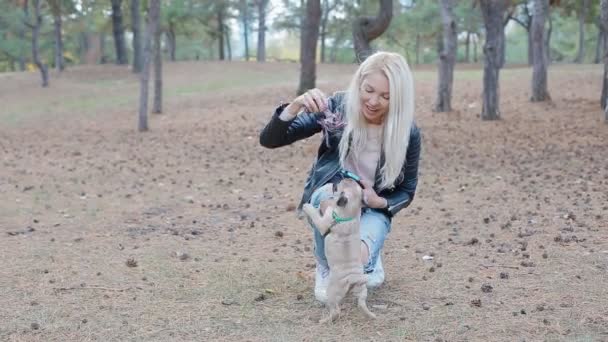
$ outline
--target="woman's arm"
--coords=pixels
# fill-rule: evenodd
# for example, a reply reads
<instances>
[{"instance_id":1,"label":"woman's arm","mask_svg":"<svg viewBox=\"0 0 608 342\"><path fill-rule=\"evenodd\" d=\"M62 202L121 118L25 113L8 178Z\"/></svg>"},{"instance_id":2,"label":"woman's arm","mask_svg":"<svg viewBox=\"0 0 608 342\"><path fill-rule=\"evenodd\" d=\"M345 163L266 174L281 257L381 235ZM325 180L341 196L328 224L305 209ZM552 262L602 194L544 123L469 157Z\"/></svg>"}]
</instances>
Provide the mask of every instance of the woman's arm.
<instances>
[{"instance_id":1,"label":"woman's arm","mask_svg":"<svg viewBox=\"0 0 608 342\"><path fill-rule=\"evenodd\" d=\"M298 97L289 105L284 104L276 108L271 120L262 131L260 135L260 144L265 147L270 148L275 148L285 146L291 144L296 141L307 138L321 131L323 126L318 121L326 117L323 111L328 110L333 112L337 110L342 101L343 93L336 93L332 96L328 98L318 89L312 89Z\"/></svg>"},{"instance_id":2,"label":"woman's arm","mask_svg":"<svg viewBox=\"0 0 608 342\"><path fill-rule=\"evenodd\" d=\"M411 133L406 158L406 163L403 170L404 174L403 180L398 184L392 192L385 196L384 196L387 201L388 205L385 209L391 217L393 216L402 209L410 205L414 197L417 185L418 168L421 145L421 138L419 129L415 126Z\"/></svg>"},{"instance_id":3,"label":"woman's arm","mask_svg":"<svg viewBox=\"0 0 608 342\"><path fill-rule=\"evenodd\" d=\"M259 141L262 146L269 148L275 148L285 146L297 141L311 136L321 131L321 127L318 122L319 118L322 113L301 113L294 118L290 118L290 121L285 121L280 117L287 104L283 104L276 109L270 121L261 132Z\"/></svg>"}]
</instances>

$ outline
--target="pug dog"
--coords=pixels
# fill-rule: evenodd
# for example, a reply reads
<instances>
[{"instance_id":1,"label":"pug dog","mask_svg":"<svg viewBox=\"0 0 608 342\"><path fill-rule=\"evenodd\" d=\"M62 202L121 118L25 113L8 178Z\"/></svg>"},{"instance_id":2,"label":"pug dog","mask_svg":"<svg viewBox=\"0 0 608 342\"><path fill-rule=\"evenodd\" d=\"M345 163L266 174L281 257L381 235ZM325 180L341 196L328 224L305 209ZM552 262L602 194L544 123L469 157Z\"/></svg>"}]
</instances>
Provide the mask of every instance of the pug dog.
<instances>
[{"instance_id":1,"label":"pug dog","mask_svg":"<svg viewBox=\"0 0 608 342\"><path fill-rule=\"evenodd\" d=\"M324 210L320 210L308 203L303 206L304 212L325 238L325 253L330 269L327 293L327 305L329 309L329 316L320 320L320 323L333 322L340 314L340 303L350 290L356 296L358 305L365 315L371 318L377 318L368 308L366 303L367 295L367 277L364 273L361 261L360 219L363 202L363 193L360 185L354 179L344 178L334 188L334 196L321 206Z\"/></svg>"}]
</instances>

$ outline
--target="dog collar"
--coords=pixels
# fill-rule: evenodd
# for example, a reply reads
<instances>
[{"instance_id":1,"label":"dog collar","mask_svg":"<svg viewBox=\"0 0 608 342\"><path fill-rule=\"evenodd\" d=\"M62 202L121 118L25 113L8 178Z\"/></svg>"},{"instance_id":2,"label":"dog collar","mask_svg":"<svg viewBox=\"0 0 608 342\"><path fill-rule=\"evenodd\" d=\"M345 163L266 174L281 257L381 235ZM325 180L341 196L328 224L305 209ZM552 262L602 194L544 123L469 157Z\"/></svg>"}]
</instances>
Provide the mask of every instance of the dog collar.
<instances>
[{"instance_id":1,"label":"dog collar","mask_svg":"<svg viewBox=\"0 0 608 342\"><path fill-rule=\"evenodd\" d=\"M347 222L354 220L354 218L343 218L337 215L338 214L334 211L332 211L332 217L334 221L334 222L327 230L323 236L324 239L330 232L331 234L331 228L336 225L335 224Z\"/></svg>"},{"instance_id":2,"label":"dog collar","mask_svg":"<svg viewBox=\"0 0 608 342\"><path fill-rule=\"evenodd\" d=\"M333 211L332 214L332 218L333 218L335 223L341 223L350 221L354 219L355 218L345 218L339 217L335 211Z\"/></svg>"}]
</instances>

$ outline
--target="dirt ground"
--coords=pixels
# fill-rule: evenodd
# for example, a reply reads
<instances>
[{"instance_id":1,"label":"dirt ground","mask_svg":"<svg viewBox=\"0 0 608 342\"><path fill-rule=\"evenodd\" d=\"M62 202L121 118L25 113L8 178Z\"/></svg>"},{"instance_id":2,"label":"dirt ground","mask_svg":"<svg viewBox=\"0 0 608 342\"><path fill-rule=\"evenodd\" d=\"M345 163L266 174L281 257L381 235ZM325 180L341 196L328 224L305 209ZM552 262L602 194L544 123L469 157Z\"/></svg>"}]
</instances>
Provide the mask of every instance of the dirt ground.
<instances>
[{"instance_id":1,"label":"dirt ground","mask_svg":"<svg viewBox=\"0 0 608 342\"><path fill-rule=\"evenodd\" d=\"M312 234L294 212L321 136L277 150L263 149L257 137L277 103L291 99L297 85L298 65L271 63L178 63L165 65L165 114L150 116L150 133L136 133L137 78L124 68L109 66L71 68L61 75L51 74L51 89L40 89L38 73L0 75L0 341L552 341L608 341L608 125L603 124L599 104L602 71L598 65L551 65L549 79L552 103L529 103L530 72L527 68L506 68L501 74L501 121L481 122L481 69L477 66L456 68L453 113L432 113L437 74L433 66L415 68L417 121L424 135L418 190L414 203L395 218L385 248L386 285L370 293L368 303L379 319L368 322L349 299L343 305L343 317L333 325L321 326L316 322L327 312L313 298ZM345 88L354 67L322 65L317 86L329 93Z\"/></svg>"}]
</instances>

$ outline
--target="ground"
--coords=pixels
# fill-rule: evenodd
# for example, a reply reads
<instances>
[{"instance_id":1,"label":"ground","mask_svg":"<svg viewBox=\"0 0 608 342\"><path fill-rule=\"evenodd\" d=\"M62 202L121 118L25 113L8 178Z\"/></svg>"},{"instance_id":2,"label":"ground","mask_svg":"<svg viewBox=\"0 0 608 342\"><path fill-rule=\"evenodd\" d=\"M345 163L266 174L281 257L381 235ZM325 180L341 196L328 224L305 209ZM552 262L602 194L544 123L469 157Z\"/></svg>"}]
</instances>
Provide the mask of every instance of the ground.
<instances>
[{"instance_id":1,"label":"ground","mask_svg":"<svg viewBox=\"0 0 608 342\"><path fill-rule=\"evenodd\" d=\"M294 212L321 136L274 151L260 147L257 136L278 103L292 99L297 85L298 65L274 63L166 63L164 113L150 116L150 132L137 133L138 79L125 68L116 66L72 67L61 75L51 74L51 88L42 90L37 73L0 74L0 308L0 340L13 341L414 341L560 341L607 341L608 337L608 130L599 109L602 69L595 65L551 65L548 84L553 101L545 103L529 103L531 74L528 67L514 67L501 71L501 121L480 121L482 72L479 66L456 66L452 113L432 113L437 78L435 66L414 67L416 90L416 119L422 131L423 144L418 189L414 202L395 217L384 254L386 285L370 293L368 304L379 319L369 322L348 299L343 305L343 316L332 326L320 326L317 322L327 311L313 299L312 233ZM328 93L345 88L355 66L321 65L317 86Z\"/></svg>"}]
</instances>

